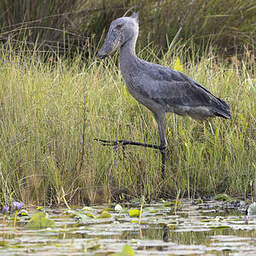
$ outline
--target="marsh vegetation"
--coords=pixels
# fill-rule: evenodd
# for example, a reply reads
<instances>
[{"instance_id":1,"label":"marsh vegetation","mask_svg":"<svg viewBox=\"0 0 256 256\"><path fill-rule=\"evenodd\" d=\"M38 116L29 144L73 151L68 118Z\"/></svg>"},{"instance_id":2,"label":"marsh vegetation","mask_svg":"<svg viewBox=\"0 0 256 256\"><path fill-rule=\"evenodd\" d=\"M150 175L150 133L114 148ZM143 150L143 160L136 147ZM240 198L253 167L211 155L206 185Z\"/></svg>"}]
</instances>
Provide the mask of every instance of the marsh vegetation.
<instances>
[{"instance_id":1,"label":"marsh vegetation","mask_svg":"<svg viewBox=\"0 0 256 256\"><path fill-rule=\"evenodd\" d=\"M195 51L190 58L184 45L178 44L158 59L151 48L141 50L138 54L150 60L183 72L194 78L216 95L226 100L231 107L232 121L217 119L206 122L198 122L171 114L167 116L168 153L166 167L166 176L163 181L160 172L160 157L157 151L150 149L140 149L132 147L118 148L101 147L94 138L119 139L124 138L147 143L158 143L157 125L149 111L135 101L126 90L118 65L118 59L115 57L100 63L93 57L84 61L79 54L71 61L61 57L49 56L43 60L36 51L30 51L26 46L14 49L10 46L1 53L0 84L0 113L1 117L0 128L1 139L0 150L1 177L0 177L1 199L4 203L16 198L25 203L42 204L58 204L66 202L75 204L108 202L114 200L121 201L144 195L148 199L179 195L183 197L207 196L223 192L242 197L255 196L255 135L256 115L255 98L256 94L255 83L255 63L248 52L241 61L235 55L231 61L217 57L211 49L198 59Z\"/></svg>"},{"instance_id":2,"label":"marsh vegetation","mask_svg":"<svg viewBox=\"0 0 256 256\"><path fill-rule=\"evenodd\" d=\"M14 200L37 205L78 205L117 201L121 202L144 196L148 200L170 197L207 197L224 192L237 197L255 199L256 151L255 62L255 7L252 1L203 1L182 1L157 1L113 1L73 1L72 7L65 1L53 1L45 9L43 0L31 1L3 1L0 5L1 14L0 49L0 198L2 207L8 205ZM217 119L206 122L198 122L171 114L167 115L168 148L165 180L161 178L159 153L155 150L130 147L104 148L93 139L127 139L155 144L159 143L157 125L149 111L135 101L128 93L121 75L117 55L98 63L95 55L104 38L106 25L130 8L140 12L141 32L139 36L137 52L139 57L183 72L199 82L217 96L225 100L231 107L232 121Z\"/></svg>"}]
</instances>

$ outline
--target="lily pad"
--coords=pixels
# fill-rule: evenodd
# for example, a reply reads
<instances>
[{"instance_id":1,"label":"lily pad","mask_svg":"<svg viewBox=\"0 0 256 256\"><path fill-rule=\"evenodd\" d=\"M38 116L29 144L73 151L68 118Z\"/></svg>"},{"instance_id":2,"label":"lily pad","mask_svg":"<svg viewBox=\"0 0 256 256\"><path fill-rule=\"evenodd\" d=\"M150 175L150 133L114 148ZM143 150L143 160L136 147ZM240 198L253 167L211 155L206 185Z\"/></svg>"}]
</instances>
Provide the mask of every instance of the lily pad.
<instances>
[{"instance_id":1,"label":"lily pad","mask_svg":"<svg viewBox=\"0 0 256 256\"><path fill-rule=\"evenodd\" d=\"M110 255L112 256L135 256L134 250L133 250L131 246L127 245L124 245L122 250L120 253L116 253Z\"/></svg>"},{"instance_id":2,"label":"lily pad","mask_svg":"<svg viewBox=\"0 0 256 256\"><path fill-rule=\"evenodd\" d=\"M171 201L163 201L165 207L171 207L177 205L178 207L181 203L180 200L175 200Z\"/></svg>"},{"instance_id":3,"label":"lily pad","mask_svg":"<svg viewBox=\"0 0 256 256\"><path fill-rule=\"evenodd\" d=\"M110 218L113 216L105 210L96 218Z\"/></svg>"},{"instance_id":4,"label":"lily pad","mask_svg":"<svg viewBox=\"0 0 256 256\"><path fill-rule=\"evenodd\" d=\"M139 217L140 215L140 210L138 209L130 209L129 212L128 211L130 217Z\"/></svg>"},{"instance_id":5,"label":"lily pad","mask_svg":"<svg viewBox=\"0 0 256 256\"><path fill-rule=\"evenodd\" d=\"M55 222L54 220L50 220L47 213L43 212L38 212L40 213L35 213L31 218L29 222L26 225L27 228L36 229L42 229L51 227L52 228L56 226Z\"/></svg>"},{"instance_id":6,"label":"lily pad","mask_svg":"<svg viewBox=\"0 0 256 256\"><path fill-rule=\"evenodd\" d=\"M223 194L219 194L215 195L213 199L217 201L231 201L232 200L231 197L224 193Z\"/></svg>"},{"instance_id":7,"label":"lily pad","mask_svg":"<svg viewBox=\"0 0 256 256\"><path fill-rule=\"evenodd\" d=\"M202 202L204 201L200 198L196 199L195 198L195 203L200 204L204 203Z\"/></svg>"},{"instance_id":8,"label":"lily pad","mask_svg":"<svg viewBox=\"0 0 256 256\"><path fill-rule=\"evenodd\" d=\"M43 214L41 221L47 217L45 221L55 220L57 228L40 229L46 226L40 224L35 231L28 228L36 217L31 218L30 222L24 229L24 224L28 222L28 216L17 217L18 213L5 215L0 214L1 231L3 235L4 241L0 246L0 255L14 254L23 255L27 253L27 247L30 253L37 254L39 246L42 253L46 251L49 255L67 252L69 256L84 254L99 255L109 255L116 253L115 255L159 255L205 255L228 249L238 255L254 255L255 247L254 243L256 236L255 229L256 219L252 217L243 215L251 202L246 204L227 202L207 201L199 205L195 204L195 201L181 200L182 207L171 206L166 208L162 201L143 205L143 212L141 219L137 217L142 213L140 206L128 204L121 205L123 209L119 212L114 211L115 205L111 205L112 211L104 205L99 205L86 208L73 207L69 209L65 208L45 208L42 212L29 207L29 218L36 212ZM123 249L124 244L130 245L134 252L128 247ZM98 216L110 217L112 214L112 218L97 218ZM17 216L14 220L9 218L13 215ZM8 235L14 233L18 235L14 237ZM23 235L21 239L17 239L19 234ZM175 214L169 211L175 208ZM131 214L134 218L129 217L129 209ZM49 214L49 218L44 215Z\"/></svg>"},{"instance_id":9,"label":"lily pad","mask_svg":"<svg viewBox=\"0 0 256 256\"><path fill-rule=\"evenodd\" d=\"M28 211L24 209L20 210L17 214L19 216L28 216Z\"/></svg>"}]
</instances>

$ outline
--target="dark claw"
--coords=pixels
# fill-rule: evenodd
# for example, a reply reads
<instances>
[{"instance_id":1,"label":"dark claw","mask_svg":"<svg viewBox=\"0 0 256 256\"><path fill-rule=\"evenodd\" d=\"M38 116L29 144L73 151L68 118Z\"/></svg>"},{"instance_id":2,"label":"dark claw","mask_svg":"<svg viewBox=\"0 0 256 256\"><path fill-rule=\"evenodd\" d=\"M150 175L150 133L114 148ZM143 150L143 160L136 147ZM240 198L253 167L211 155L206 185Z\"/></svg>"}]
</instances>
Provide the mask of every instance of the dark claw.
<instances>
[{"instance_id":1,"label":"dark claw","mask_svg":"<svg viewBox=\"0 0 256 256\"><path fill-rule=\"evenodd\" d=\"M95 138L94 140L99 142L104 146L116 146L120 144L120 143L117 142L119 141L114 141L106 140Z\"/></svg>"},{"instance_id":2,"label":"dark claw","mask_svg":"<svg viewBox=\"0 0 256 256\"><path fill-rule=\"evenodd\" d=\"M99 59L103 59L108 56L106 55L97 54L97 58Z\"/></svg>"}]
</instances>

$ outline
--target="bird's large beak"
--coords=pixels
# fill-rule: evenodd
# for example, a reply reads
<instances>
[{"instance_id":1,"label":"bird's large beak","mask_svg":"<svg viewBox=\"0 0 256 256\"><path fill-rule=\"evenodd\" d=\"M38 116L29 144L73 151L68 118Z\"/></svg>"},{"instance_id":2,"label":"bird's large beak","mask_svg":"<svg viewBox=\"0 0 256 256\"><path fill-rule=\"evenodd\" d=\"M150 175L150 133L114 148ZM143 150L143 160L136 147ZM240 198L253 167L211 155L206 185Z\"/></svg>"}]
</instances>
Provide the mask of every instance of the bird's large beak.
<instances>
[{"instance_id":1,"label":"bird's large beak","mask_svg":"<svg viewBox=\"0 0 256 256\"><path fill-rule=\"evenodd\" d=\"M103 45L99 51L98 52L97 57L100 59L102 59L115 53L121 46L121 36L119 35L115 35L110 32L108 33Z\"/></svg>"}]
</instances>

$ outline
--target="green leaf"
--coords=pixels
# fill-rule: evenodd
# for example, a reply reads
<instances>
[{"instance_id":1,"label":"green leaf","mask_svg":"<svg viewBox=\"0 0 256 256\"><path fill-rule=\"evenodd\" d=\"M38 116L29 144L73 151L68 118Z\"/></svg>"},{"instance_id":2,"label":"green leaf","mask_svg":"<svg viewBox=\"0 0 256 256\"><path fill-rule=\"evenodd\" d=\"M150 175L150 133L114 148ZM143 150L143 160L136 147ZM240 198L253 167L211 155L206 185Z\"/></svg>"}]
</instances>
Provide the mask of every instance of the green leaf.
<instances>
[{"instance_id":1,"label":"green leaf","mask_svg":"<svg viewBox=\"0 0 256 256\"><path fill-rule=\"evenodd\" d=\"M204 201L200 198L199 198L194 201L198 204L202 204L203 202Z\"/></svg>"},{"instance_id":2,"label":"green leaf","mask_svg":"<svg viewBox=\"0 0 256 256\"><path fill-rule=\"evenodd\" d=\"M135 256L134 250L133 250L131 246L127 245L124 245L122 250L120 253L116 253L110 255L112 256Z\"/></svg>"},{"instance_id":3,"label":"green leaf","mask_svg":"<svg viewBox=\"0 0 256 256\"><path fill-rule=\"evenodd\" d=\"M95 218L95 216L93 214L86 212L84 214L89 217L91 218Z\"/></svg>"},{"instance_id":4,"label":"green leaf","mask_svg":"<svg viewBox=\"0 0 256 256\"><path fill-rule=\"evenodd\" d=\"M27 211L24 209L20 210L17 214L19 216L28 216L28 211Z\"/></svg>"},{"instance_id":5,"label":"green leaf","mask_svg":"<svg viewBox=\"0 0 256 256\"><path fill-rule=\"evenodd\" d=\"M54 220L50 220L47 213L43 212L38 212L40 213L35 213L30 219L30 220L26 225L27 228L36 229L42 229L50 227L52 228L56 226L55 222Z\"/></svg>"},{"instance_id":6,"label":"green leaf","mask_svg":"<svg viewBox=\"0 0 256 256\"><path fill-rule=\"evenodd\" d=\"M88 251L94 251L100 248L102 246L99 244L95 244L97 245L94 245L90 247L87 248Z\"/></svg>"},{"instance_id":7,"label":"green leaf","mask_svg":"<svg viewBox=\"0 0 256 256\"><path fill-rule=\"evenodd\" d=\"M75 218L77 218L84 221L89 218L96 218L92 213L84 211L84 208L82 211L72 210L68 210L66 213L70 215Z\"/></svg>"},{"instance_id":8,"label":"green leaf","mask_svg":"<svg viewBox=\"0 0 256 256\"><path fill-rule=\"evenodd\" d=\"M100 214L101 215L96 218L110 218L113 216L105 210Z\"/></svg>"},{"instance_id":9,"label":"green leaf","mask_svg":"<svg viewBox=\"0 0 256 256\"><path fill-rule=\"evenodd\" d=\"M178 207L181 203L180 200L175 200L171 201L163 201L165 207L169 207L177 205Z\"/></svg>"},{"instance_id":10,"label":"green leaf","mask_svg":"<svg viewBox=\"0 0 256 256\"><path fill-rule=\"evenodd\" d=\"M151 213L158 213L158 210L153 209L153 210L148 211Z\"/></svg>"},{"instance_id":11,"label":"green leaf","mask_svg":"<svg viewBox=\"0 0 256 256\"><path fill-rule=\"evenodd\" d=\"M230 198L227 194L223 193L224 194L219 194L215 195L213 199L217 201L231 201L231 196Z\"/></svg>"},{"instance_id":12,"label":"green leaf","mask_svg":"<svg viewBox=\"0 0 256 256\"><path fill-rule=\"evenodd\" d=\"M132 217L139 217L140 215L140 210L138 209L130 209L129 212L129 216Z\"/></svg>"}]
</instances>

